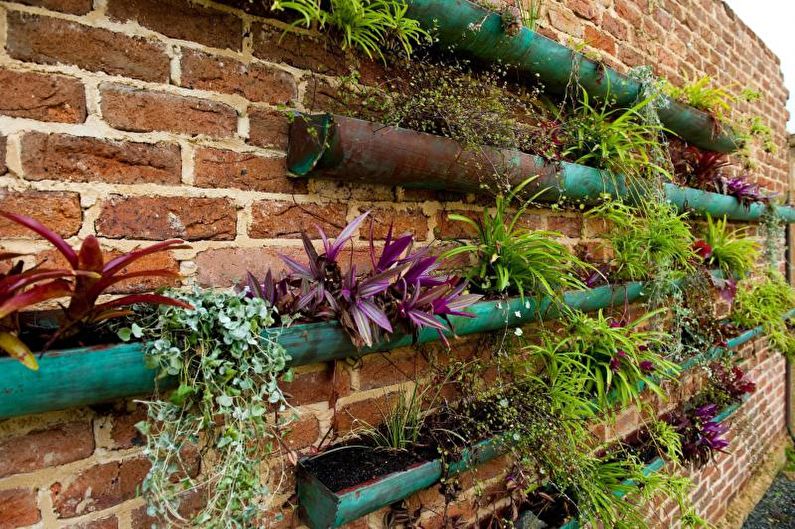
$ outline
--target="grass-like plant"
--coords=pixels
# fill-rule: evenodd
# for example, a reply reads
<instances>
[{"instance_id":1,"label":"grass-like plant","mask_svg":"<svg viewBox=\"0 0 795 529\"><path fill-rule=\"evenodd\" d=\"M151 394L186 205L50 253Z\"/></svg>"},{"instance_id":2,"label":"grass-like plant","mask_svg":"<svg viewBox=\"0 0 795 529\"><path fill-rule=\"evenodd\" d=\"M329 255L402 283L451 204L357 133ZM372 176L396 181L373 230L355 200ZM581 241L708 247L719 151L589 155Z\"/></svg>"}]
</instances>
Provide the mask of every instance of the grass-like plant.
<instances>
[{"instance_id":1,"label":"grass-like plant","mask_svg":"<svg viewBox=\"0 0 795 529\"><path fill-rule=\"evenodd\" d=\"M638 207L633 207L618 201L608 201L590 211L587 215L598 217L609 221L611 227L606 236L614 253L615 275L619 279L641 280L653 276L657 270L674 270L682 272L691 270L695 255L693 247L694 238L686 222L687 213L679 214L673 205L663 202L649 201Z\"/></svg>"},{"instance_id":2,"label":"grass-like plant","mask_svg":"<svg viewBox=\"0 0 795 529\"><path fill-rule=\"evenodd\" d=\"M659 134L664 130L661 126L648 123L644 118L642 110L653 101L648 99L639 102L629 108L613 108L608 100L597 101L591 98L582 88L579 102L564 124L566 147L563 154L576 163L607 170L617 175L623 175L631 180L644 179L651 171L668 174L663 167L656 165L650 154L657 145Z\"/></svg>"},{"instance_id":3,"label":"grass-like plant","mask_svg":"<svg viewBox=\"0 0 795 529\"><path fill-rule=\"evenodd\" d=\"M625 325L607 317L600 311L595 317L578 312L572 312L566 317L564 331L559 333L545 332L541 334L541 344L528 346L527 352L539 359L546 370L556 376L567 376L585 380L585 390L592 395L600 410L607 411L615 407L641 403L641 393L645 387L662 397L665 396L657 381L675 377L681 369L675 364L665 359L659 352L670 337L664 332L645 329L647 323L661 313L663 309L648 313Z\"/></svg>"},{"instance_id":4,"label":"grass-like plant","mask_svg":"<svg viewBox=\"0 0 795 529\"><path fill-rule=\"evenodd\" d=\"M729 231L726 217L714 220L708 212L707 217L707 228L704 234L704 241L709 247L704 249L709 253L705 260L707 265L721 269L725 274L739 278L745 277L753 268L759 257L759 244L748 237L748 228L744 227Z\"/></svg>"},{"instance_id":5,"label":"grass-like plant","mask_svg":"<svg viewBox=\"0 0 795 529\"><path fill-rule=\"evenodd\" d=\"M780 273L771 270L762 279L748 279L739 283L732 310L731 318L733 322L742 328L749 329L762 325L772 345L783 354L790 355L795 354L795 338L783 318L786 313L795 307L795 291L792 287Z\"/></svg>"},{"instance_id":6,"label":"grass-like plant","mask_svg":"<svg viewBox=\"0 0 795 529\"><path fill-rule=\"evenodd\" d=\"M273 10L288 10L296 13L300 18L293 24L308 27L314 26L321 30L328 26L334 29L338 36L343 49L354 48L361 50L370 58L377 57L384 59L382 49L396 42L408 57L412 55L414 45L430 42L430 34L422 28L417 20L407 17L408 3L395 0L330 0L327 10L324 2L320 0L275 0L272 6Z\"/></svg>"},{"instance_id":7,"label":"grass-like plant","mask_svg":"<svg viewBox=\"0 0 795 529\"><path fill-rule=\"evenodd\" d=\"M716 86L713 85L713 79L709 76L703 76L680 87L676 87L670 83L666 83L664 90L671 98L695 108L709 112L719 119L723 119L724 115L731 110L731 104L735 101L735 97L724 87Z\"/></svg>"},{"instance_id":8,"label":"grass-like plant","mask_svg":"<svg viewBox=\"0 0 795 529\"><path fill-rule=\"evenodd\" d=\"M494 210L485 207L481 219L475 220L462 215L450 214L449 219L470 225L477 230L476 238L470 242L459 242L458 246L445 253L444 258L466 255L474 257L475 263L467 276L473 285L485 293L507 294L556 297L564 290L579 290L585 287L577 275L588 266L572 254L568 247L555 239L561 234L551 231L531 230L521 224L530 202L521 203L515 213L510 210L517 197L533 179L528 179L505 195L497 195Z\"/></svg>"}]
</instances>

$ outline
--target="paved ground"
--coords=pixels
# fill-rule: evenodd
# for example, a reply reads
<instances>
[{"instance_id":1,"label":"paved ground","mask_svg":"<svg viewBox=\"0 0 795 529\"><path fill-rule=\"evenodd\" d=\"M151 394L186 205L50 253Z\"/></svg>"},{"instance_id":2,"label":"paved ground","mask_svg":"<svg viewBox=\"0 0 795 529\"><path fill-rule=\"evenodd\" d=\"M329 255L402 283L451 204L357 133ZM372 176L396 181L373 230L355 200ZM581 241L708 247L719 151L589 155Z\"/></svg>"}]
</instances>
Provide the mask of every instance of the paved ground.
<instances>
[{"instance_id":1,"label":"paved ground","mask_svg":"<svg viewBox=\"0 0 795 529\"><path fill-rule=\"evenodd\" d=\"M743 529L795 529L795 479L789 479L782 473L777 476L770 488L746 520Z\"/></svg>"}]
</instances>

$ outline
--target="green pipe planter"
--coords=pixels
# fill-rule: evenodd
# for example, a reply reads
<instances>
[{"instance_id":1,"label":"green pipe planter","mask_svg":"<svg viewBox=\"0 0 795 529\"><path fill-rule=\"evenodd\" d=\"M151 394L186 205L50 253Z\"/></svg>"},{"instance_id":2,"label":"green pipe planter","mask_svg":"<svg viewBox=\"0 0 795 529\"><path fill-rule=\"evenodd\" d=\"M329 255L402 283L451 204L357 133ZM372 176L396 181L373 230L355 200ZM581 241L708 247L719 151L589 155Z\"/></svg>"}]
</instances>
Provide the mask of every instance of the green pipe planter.
<instances>
[{"instance_id":1,"label":"green pipe planter","mask_svg":"<svg viewBox=\"0 0 795 529\"><path fill-rule=\"evenodd\" d=\"M538 79L548 91L562 95L571 82L579 82L591 96L614 99L618 107L632 107L638 99L642 87L639 83L544 36L524 27L517 35L507 35L500 15L466 0L408 0L408 16L417 20L426 28L434 28L439 44L459 50L482 61L507 65L530 74L533 80ZM740 148L741 142L734 133L709 114L667 98L666 104L658 112L665 127L692 144L703 149L728 153Z\"/></svg>"},{"instance_id":2,"label":"green pipe planter","mask_svg":"<svg viewBox=\"0 0 795 529\"><path fill-rule=\"evenodd\" d=\"M355 520L382 507L399 501L436 483L445 475L454 475L484 463L504 453L501 441L487 439L470 449L464 450L460 460L450 464L446 471L440 459L418 464L405 470L386 475L365 483L336 492L331 491L305 468L305 460L299 463L296 477L301 515L312 529L324 529L336 527ZM323 457L322 453L314 457Z\"/></svg>"},{"instance_id":3,"label":"green pipe planter","mask_svg":"<svg viewBox=\"0 0 795 529\"><path fill-rule=\"evenodd\" d=\"M527 196L538 195L535 200L551 203L561 200L578 203L593 204L606 194L615 197L643 198L642 189L629 189L623 178L591 167L565 162L552 164L539 157L515 150L484 147L474 150L466 150L453 139L337 115L299 115L291 123L287 162L289 171L299 177L314 177L416 188L472 193L482 193L484 167L493 167L514 186L533 176L537 177L526 189ZM682 210L740 221L760 220L767 207L763 202L744 206L735 197L665 183L665 198ZM777 212L786 222L795 222L795 208L778 206Z\"/></svg>"},{"instance_id":4,"label":"green pipe planter","mask_svg":"<svg viewBox=\"0 0 795 529\"><path fill-rule=\"evenodd\" d=\"M31 371L16 360L6 357L0 359L0 419L99 403L137 395L151 394L156 389L155 372L145 366L143 343L79 348L47 352L39 361L40 371ZM412 336L393 336L391 340L370 348L357 350L339 324L334 322L293 325L279 333L278 339L292 357L291 366L296 366L365 355L411 345ZM558 311L549 298L537 303L531 298L476 303L470 308L473 318L452 317L456 332L460 336L486 332L526 324L542 317L557 317ZM585 291L564 293L564 304L587 313L617 304L638 300L642 295L643 283L633 282L615 286L605 286ZM417 343L428 343L440 339L436 331L425 329L417 337ZM167 378L156 382L160 389L174 388L177 380Z\"/></svg>"},{"instance_id":5,"label":"green pipe planter","mask_svg":"<svg viewBox=\"0 0 795 529\"><path fill-rule=\"evenodd\" d=\"M465 450L460 460L450 465L446 474L442 462L438 459L413 466L337 492L331 491L305 467L306 459L299 462L297 474L297 491L300 507L300 513L311 529L330 529L349 523L381 508L404 499L420 491L431 487L446 475L454 475L471 469L505 453L504 440L492 439L477 444L473 449ZM648 475L660 471L666 462L658 456L644 467L644 474ZM735 403L724 409L714 420L719 423L725 420L740 407L742 403ZM579 525L576 519L564 524L561 529L577 529ZM322 454L313 457L322 458Z\"/></svg>"}]
</instances>

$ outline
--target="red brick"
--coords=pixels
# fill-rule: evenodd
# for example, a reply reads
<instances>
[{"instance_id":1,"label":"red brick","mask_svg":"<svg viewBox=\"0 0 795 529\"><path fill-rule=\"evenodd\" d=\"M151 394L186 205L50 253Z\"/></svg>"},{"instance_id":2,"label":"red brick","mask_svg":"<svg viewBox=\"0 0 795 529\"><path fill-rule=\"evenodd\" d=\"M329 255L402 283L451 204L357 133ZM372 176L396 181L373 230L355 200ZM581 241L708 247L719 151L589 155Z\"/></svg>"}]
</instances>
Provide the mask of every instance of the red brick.
<instances>
[{"instance_id":1,"label":"red brick","mask_svg":"<svg viewBox=\"0 0 795 529\"><path fill-rule=\"evenodd\" d=\"M608 32L620 40L626 40L628 35L628 29L626 24L623 20L608 13L605 13L600 27Z\"/></svg>"},{"instance_id":2,"label":"red brick","mask_svg":"<svg viewBox=\"0 0 795 529\"><path fill-rule=\"evenodd\" d=\"M297 86L295 80L291 74L275 67L257 63L246 63L223 57L210 55L199 51L183 49L181 83L184 87L239 95L251 101L275 104L287 104L297 97Z\"/></svg>"},{"instance_id":3,"label":"red brick","mask_svg":"<svg viewBox=\"0 0 795 529\"><path fill-rule=\"evenodd\" d=\"M84 88L81 82L70 77L0 69L0 84L3 88L3 100L0 106L0 114L16 117L50 122L83 123L86 118L86 105Z\"/></svg>"},{"instance_id":4,"label":"red brick","mask_svg":"<svg viewBox=\"0 0 795 529\"><path fill-rule=\"evenodd\" d=\"M36 491L21 488L0 491L0 529L12 529L29 526L35 524L41 520L41 514L37 504Z\"/></svg>"},{"instance_id":5,"label":"red brick","mask_svg":"<svg viewBox=\"0 0 795 529\"><path fill-rule=\"evenodd\" d=\"M428 225L428 219L420 208L408 208L404 210L385 208L370 208L360 207L361 212L370 210L370 215L360 230L360 239L370 239L370 225L372 221L373 235L376 240L381 240L385 239L391 225L392 227L393 237L411 233L419 242L427 239Z\"/></svg>"},{"instance_id":6,"label":"red brick","mask_svg":"<svg viewBox=\"0 0 795 529\"><path fill-rule=\"evenodd\" d=\"M61 529L118 529L118 520L115 515L102 518L96 520L66 525Z\"/></svg>"},{"instance_id":7,"label":"red brick","mask_svg":"<svg viewBox=\"0 0 795 529\"><path fill-rule=\"evenodd\" d=\"M313 369L309 371L297 371L292 382L281 382L280 385L292 406L299 406L316 403L328 402L334 397L338 398L350 395L350 374L340 363L323 364L319 369Z\"/></svg>"},{"instance_id":8,"label":"red brick","mask_svg":"<svg viewBox=\"0 0 795 529\"><path fill-rule=\"evenodd\" d=\"M63 134L47 134L34 132L25 134L22 141L22 160L24 177L29 180L56 180L82 182L94 181L123 184L149 183L162 184L179 184L181 180L181 157L179 145L160 143L154 144L107 140Z\"/></svg>"},{"instance_id":9,"label":"red brick","mask_svg":"<svg viewBox=\"0 0 795 529\"><path fill-rule=\"evenodd\" d=\"M50 10L79 15L85 15L93 9L93 0L14 0L17 2L26 5L42 7Z\"/></svg>"},{"instance_id":10,"label":"red brick","mask_svg":"<svg viewBox=\"0 0 795 529\"><path fill-rule=\"evenodd\" d=\"M250 108L248 112L249 116L249 143L262 147L270 147L280 149L286 149L288 141L288 132L289 124L288 117L282 112Z\"/></svg>"},{"instance_id":11,"label":"red brick","mask_svg":"<svg viewBox=\"0 0 795 529\"><path fill-rule=\"evenodd\" d=\"M621 18L629 22L631 26L640 27L642 20L642 14L639 8L631 0L615 0L615 4L614 7L617 15Z\"/></svg>"},{"instance_id":12,"label":"red brick","mask_svg":"<svg viewBox=\"0 0 795 529\"><path fill-rule=\"evenodd\" d=\"M181 517L189 520L197 515L201 510L206 502L205 496L202 490L193 490L187 493L179 500L178 512ZM158 523L158 520L147 515L147 511L146 504L133 510L131 514L131 529L152 529L153 525ZM156 527L173 527L175 525L159 524Z\"/></svg>"},{"instance_id":13,"label":"red brick","mask_svg":"<svg viewBox=\"0 0 795 529\"><path fill-rule=\"evenodd\" d=\"M355 428L367 425L376 426L383 422L385 415L391 410L398 398L399 392L393 392L391 393L384 393L383 395L358 401L345 405L338 409L333 419L333 427L339 433L343 433L351 430Z\"/></svg>"},{"instance_id":14,"label":"red brick","mask_svg":"<svg viewBox=\"0 0 795 529\"><path fill-rule=\"evenodd\" d=\"M3 456L0 460L0 478L15 474L22 474L43 468L61 465L89 457L94 452L94 441L92 425L87 421L76 421L56 425L45 429L35 430L23 435L6 438L0 441L0 452Z\"/></svg>"},{"instance_id":15,"label":"red brick","mask_svg":"<svg viewBox=\"0 0 795 529\"><path fill-rule=\"evenodd\" d=\"M6 148L7 138L3 136L0 136L0 175L7 173L6 154Z\"/></svg>"},{"instance_id":16,"label":"red brick","mask_svg":"<svg viewBox=\"0 0 795 529\"><path fill-rule=\"evenodd\" d=\"M47 64L72 64L89 71L97 71L149 81L168 82L170 72L169 59L163 46L140 37L133 37L103 29L83 25L65 20L11 11L8 15L7 51L12 57L23 61Z\"/></svg>"},{"instance_id":17,"label":"red brick","mask_svg":"<svg viewBox=\"0 0 795 529\"><path fill-rule=\"evenodd\" d=\"M310 36L289 31L263 23L255 23L252 27L254 56L276 63L285 63L292 66L322 74L335 75L343 75L349 73L345 55L336 44L331 42L322 36Z\"/></svg>"},{"instance_id":18,"label":"red brick","mask_svg":"<svg viewBox=\"0 0 795 529\"><path fill-rule=\"evenodd\" d=\"M329 237L336 236L346 224L346 217L347 205L338 203L332 203L323 205L313 204L297 204L292 202L276 201L257 201L252 206L252 221L249 231L249 236L253 238L299 238L302 230L307 232L310 237L315 238L319 237L316 226L320 226Z\"/></svg>"},{"instance_id":19,"label":"red brick","mask_svg":"<svg viewBox=\"0 0 795 529\"><path fill-rule=\"evenodd\" d=\"M598 12L595 3L588 0L567 0L566 5L577 15L588 20L592 20L597 17Z\"/></svg>"},{"instance_id":20,"label":"red brick","mask_svg":"<svg viewBox=\"0 0 795 529\"><path fill-rule=\"evenodd\" d=\"M584 32L584 39L587 44L593 47L606 52L614 56L616 52L616 42L609 34L596 28L590 26L586 26Z\"/></svg>"},{"instance_id":21,"label":"red brick","mask_svg":"<svg viewBox=\"0 0 795 529\"><path fill-rule=\"evenodd\" d=\"M471 238L477 235L477 230L468 223L455 220L449 219L448 214L453 213L468 217L474 220L478 220L482 218L481 212L467 211L439 211L436 215L436 226L434 230L434 234L437 238L446 239L452 239Z\"/></svg>"},{"instance_id":22,"label":"red brick","mask_svg":"<svg viewBox=\"0 0 795 529\"><path fill-rule=\"evenodd\" d=\"M8 211L33 217L45 224L63 237L69 237L77 234L82 224L82 212L78 193L61 192L27 191L17 192L7 191L0 189L0 202L2 209ZM39 238L32 231L4 219L0 219L0 237L7 238Z\"/></svg>"},{"instance_id":23,"label":"red brick","mask_svg":"<svg viewBox=\"0 0 795 529\"><path fill-rule=\"evenodd\" d=\"M257 277L263 277L270 267L276 274L284 268L283 262L278 256L278 251L284 250L285 254L294 249L252 248L236 248L209 249L198 253L196 260L198 272L197 281L202 286L225 287L231 286L245 280L249 271ZM300 257L296 250L296 257Z\"/></svg>"},{"instance_id":24,"label":"red brick","mask_svg":"<svg viewBox=\"0 0 795 529\"><path fill-rule=\"evenodd\" d=\"M218 48L228 48L234 50L240 50L242 46L243 32L242 20L235 15L202 6L183 0L109 0L108 9L108 16L113 19L122 21L133 20L146 27L172 38L195 42Z\"/></svg>"},{"instance_id":25,"label":"red brick","mask_svg":"<svg viewBox=\"0 0 795 529\"><path fill-rule=\"evenodd\" d=\"M103 85L101 107L104 118L112 127L122 130L136 132L167 131L194 136L203 134L208 136L221 138L233 136L237 129L237 112L226 104L196 98L136 89L118 85Z\"/></svg>"},{"instance_id":26,"label":"red brick","mask_svg":"<svg viewBox=\"0 0 795 529\"><path fill-rule=\"evenodd\" d=\"M320 436L320 428L318 419L312 415L307 415L288 425L286 429L287 432L283 439L283 441L287 447L293 450L300 450L312 445L317 441Z\"/></svg>"},{"instance_id":27,"label":"red brick","mask_svg":"<svg viewBox=\"0 0 795 529\"><path fill-rule=\"evenodd\" d=\"M108 433L112 443L110 447L114 449L128 449L137 446L141 446L145 444L145 436L137 429L135 425L140 422L146 420L147 414L144 405L137 405L133 410L126 409L116 410L109 416L106 421L100 424L100 429L109 429Z\"/></svg>"},{"instance_id":28,"label":"red brick","mask_svg":"<svg viewBox=\"0 0 795 529\"><path fill-rule=\"evenodd\" d=\"M284 157L265 157L250 153L240 153L210 148L201 148L196 151L195 160L195 181L197 186L212 188L231 188L278 193L294 193L305 194L307 190L306 180L287 177L286 161Z\"/></svg>"},{"instance_id":29,"label":"red brick","mask_svg":"<svg viewBox=\"0 0 795 529\"><path fill-rule=\"evenodd\" d=\"M231 240L235 238L237 218L235 206L231 201L224 199L173 197L132 197L114 196L104 202L96 227L97 234L111 238L125 238L151 240L162 240L175 237L190 240Z\"/></svg>"},{"instance_id":30,"label":"red brick","mask_svg":"<svg viewBox=\"0 0 795 529\"><path fill-rule=\"evenodd\" d=\"M56 482L50 487L54 509L58 518L69 518L105 509L113 506L135 497L137 489L140 485L150 466L148 460L141 458L98 464L68 478L64 483Z\"/></svg>"},{"instance_id":31,"label":"red brick","mask_svg":"<svg viewBox=\"0 0 795 529\"><path fill-rule=\"evenodd\" d=\"M340 90L337 86L331 84L328 79L319 77L313 75L307 80L303 102L304 106L310 111L315 112L343 112L350 109L350 102L341 97Z\"/></svg>"},{"instance_id":32,"label":"red brick","mask_svg":"<svg viewBox=\"0 0 795 529\"><path fill-rule=\"evenodd\" d=\"M580 237L583 225L582 217L579 216L575 217L553 216L548 218L548 230L557 231L568 237L575 238Z\"/></svg>"},{"instance_id":33,"label":"red brick","mask_svg":"<svg viewBox=\"0 0 795 529\"><path fill-rule=\"evenodd\" d=\"M378 354L370 355L362 359L362 364L359 371L359 390L365 390L413 381L418 379L428 366L424 358L412 350L388 354Z\"/></svg>"}]
</instances>

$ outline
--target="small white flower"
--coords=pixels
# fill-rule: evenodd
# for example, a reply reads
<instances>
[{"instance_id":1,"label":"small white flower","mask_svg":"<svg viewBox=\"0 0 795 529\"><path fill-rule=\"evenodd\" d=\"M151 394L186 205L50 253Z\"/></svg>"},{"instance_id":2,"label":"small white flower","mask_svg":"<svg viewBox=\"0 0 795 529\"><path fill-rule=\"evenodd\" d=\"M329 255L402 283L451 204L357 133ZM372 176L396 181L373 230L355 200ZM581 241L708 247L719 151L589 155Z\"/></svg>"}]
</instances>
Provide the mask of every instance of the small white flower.
<instances>
[{"instance_id":1,"label":"small white flower","mask_svg":"<svg viewBox=\"0 0 795 529\"><path fill-rule=\"evenodd\" d=\"M531 307L530 301L528 300L526 300L525 303L525 307L526 309L530 309Z\"/></svg>"},{"instance_id":2,"label":"small white flower","mask_svg":"<svg viewBox=\"0 0 795 529\"><path fill-rule=\"evenodd\" d=\"M515 317L519 318L521 317L521 313L518 309L517 312L516 310L514 314L515 316Z\"/></svg>"},{"instance_id":3,"label":"small white flower","mask_svg":"<svg viewBox=\"0 0 795 529\"><path fill-rule=\"evenodd\" d=\"M496 307L496 308L501 309L502 307L501 302L497 302Z\"/></svg>"},{"instance_id":4,"label":"small white flower","mask_svg":"<svg viewBox=\"0 0 795 529\"><path fill-rule=\"evenodd\" d=\"M517 336L522 336L523 334L523 332L521 328L517 328L514 330L514 334Z\"/></svg>"}]
</instances>

